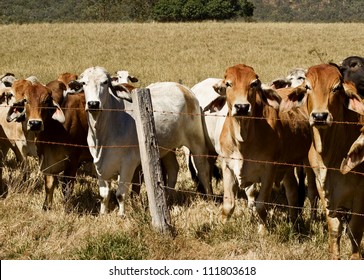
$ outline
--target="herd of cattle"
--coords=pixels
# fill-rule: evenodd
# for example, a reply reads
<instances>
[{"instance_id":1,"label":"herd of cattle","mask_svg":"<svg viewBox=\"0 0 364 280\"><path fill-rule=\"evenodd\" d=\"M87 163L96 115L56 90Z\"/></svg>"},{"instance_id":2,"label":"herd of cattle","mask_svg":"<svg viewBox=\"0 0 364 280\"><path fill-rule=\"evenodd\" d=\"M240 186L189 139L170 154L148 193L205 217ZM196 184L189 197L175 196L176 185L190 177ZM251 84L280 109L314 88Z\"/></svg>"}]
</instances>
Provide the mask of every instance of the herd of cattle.
<instances>
[{"instance_id":1,"label":"herd of cattle","mask_svg":"<svg viewBox=\"0 0 364 280\"><path fill-rule=\"evenodd\" d=\"M245 189L249 204L259 216L259 233L266 232L267 205L274 183L284 185L288 203L290 220L295 221L303 204L302 195L299 190L307 182L308 196L313 208L319 196L325 210L329 233L329 251L332 259L340 259L340 239L346 226L352 246L351 259L362 259L360 248L364 227L364 163L364 131L361 127L364 110L364 58L353 56L345 59L338 65L332 63L313 66L306 69L295 69L285 78L276 80L267 85L262 83L252 67L241 64L226 68L224 78L209 78L190 88L174 82L158 82L148 86L152 100L157 138L159 144L162 165L168 187L174 188L180 168L174 150L180 147L186 147L190 153L191 171L195 174L203 193L212 194L211 178L217 157L221 159L222 176L224 189L222 215L224 221L233 214L238 187ZM82 162L93 161L97 175L101 201L100 213L107 213L110 195L110 180L118 176L117 198L119 205L119 215L125 215L124 201L131 184L137 182L140 163L138 141L132 107L132 82L139 81L126 71L119 71L113 78L103 67L90 67L79 76L68 73L63 74L56 80L44 85L33 76L26 79L16 79L13 74L7 73L0 77L0 129L1 165L9 149L13 150L18 161L25 161L28 156L38 157L45 181L45 193L44 210L51 209L54 187L61 172L62 189L66 205L71 195L77 170ZM1 179L0 197L6 192Z\"/></svg>"}]
</instances>

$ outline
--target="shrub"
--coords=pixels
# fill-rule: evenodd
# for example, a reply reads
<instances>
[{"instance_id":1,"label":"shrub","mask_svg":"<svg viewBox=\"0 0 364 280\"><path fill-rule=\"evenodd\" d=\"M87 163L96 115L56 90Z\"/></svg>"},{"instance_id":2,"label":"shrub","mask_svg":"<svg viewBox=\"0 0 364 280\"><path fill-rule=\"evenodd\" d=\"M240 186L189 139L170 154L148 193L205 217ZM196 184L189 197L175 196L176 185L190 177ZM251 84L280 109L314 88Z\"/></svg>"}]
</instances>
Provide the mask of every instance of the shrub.
<instances>
[{"instance_id":1,"label":"shrub","mask_svg":"<svg viewBox=\"0 0 364 280\"><path fill-rule=\"evenodd\" d=\"M232 18L235 14L234 8L230 1L228 0L211 0L207 2L206 7L206 13L208 18L211 19L221 20L226 19Z\"/></svg>"},{"instance_id":2,"label":"shrub","mask_svg":"<svg viewBox=\"0 0 364 280\"><path fill-rule=\"evenodd\" d=\"M182 9L185 3L185 1L173 0L161 0L157 2L153 8L152 14L152 18L155 20L163 22L174 21L181 21L182 19Z\"/></svg>"},{"instance_id":3,"label":"shrub","mask_svg":"<svg viewBox=\"0 0 364 280\"><path fill-rule=\"evenodd\" d=\"M189 20L201 20L205 18L205 8L202 1L200 0L187 0L187 1L183 7L182 10L182 15L184 19Z\"/></svg>"}]
</instances>

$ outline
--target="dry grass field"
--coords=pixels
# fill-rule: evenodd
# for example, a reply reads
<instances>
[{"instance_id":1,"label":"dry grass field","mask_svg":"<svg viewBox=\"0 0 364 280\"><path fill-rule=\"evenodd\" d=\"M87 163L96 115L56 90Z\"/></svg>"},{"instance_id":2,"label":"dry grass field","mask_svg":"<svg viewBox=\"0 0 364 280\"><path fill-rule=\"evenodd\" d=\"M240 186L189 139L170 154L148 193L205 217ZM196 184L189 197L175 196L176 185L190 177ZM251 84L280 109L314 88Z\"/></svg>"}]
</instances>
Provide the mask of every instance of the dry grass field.
<instances>
[{"instance_id":1,"label":"dry grass field","mask_svg":"<svg viewBox=\"0 0 364 280\"><path fill-rule=\"evenodd\" d=\"M0 259L263 259L267 260L276 259L308 259L319 260L328 258L326 225L322 218L309 224L309 209L305 209L303 215L305 227L300 234L293 232L291 226L286 221L287 210L273 206L269 220L270 233L264 237L257 236L257 225L246 208L244 200L240 200L231 220L223 226L220 221L220 199L222 191L218 185L215 189L217 201L206 200L192 193L182 193L185 198L181 203L171 206L171 213L175 236L164 236L151 230L145 192L139 197L129 199L126 207L127 218L118 218L115 210L108 215L97 216L99 202L97 183L89 176L78 177L72 200L76 209L70 214L64 213L60 188L56 190L54 209L47 212L42 211L43 195L43 183L36 160L31 160L27 166L18 166L12 154L8 154L3 172L5 182L9 189L8 197L0 200ZM210 23L135 24L45 24L0 26L0 73L11 72L20 78L35 75L44 83L54 79L62 72L81 72L91 66L104 66L111 74L123 68L139 78L138 86L144 86L157 81L179 81L189 87L208 77L222 77L226 67L241 63L252 66L264 82L283 76L293 67L306 67L324 62L337 62L351 55L363 55L364 24L301 24L279 23ZM178 179L177 189L195 191L185 165ZM342 259L350 256L350 242L345 235L342 239Z\"/></svg>"}]
</instances>

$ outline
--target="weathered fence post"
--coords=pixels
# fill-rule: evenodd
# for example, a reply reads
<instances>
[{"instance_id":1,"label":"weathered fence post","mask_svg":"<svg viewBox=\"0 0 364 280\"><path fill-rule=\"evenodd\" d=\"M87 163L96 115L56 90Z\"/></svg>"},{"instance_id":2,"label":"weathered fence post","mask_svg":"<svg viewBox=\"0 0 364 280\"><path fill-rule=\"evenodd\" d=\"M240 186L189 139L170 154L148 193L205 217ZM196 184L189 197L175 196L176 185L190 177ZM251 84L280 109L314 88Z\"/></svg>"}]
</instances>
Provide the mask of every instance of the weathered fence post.
<instances>
[{"instance_id":1,"label":"weathered fence post","mask_svg":"<svg viewBox=\"0 0 364 280\"><path fill-rule=\"evenodd\" d=\"M163 233L171 233L171 226L170 215L167 206L166 198L160 160L159 148L157 143L151 98L149 89L136 89L132 91L133 109L136 123L143 173L147 191L150 211L152 218L152 225L158 230Z\"/></svg>"}]
</instances>

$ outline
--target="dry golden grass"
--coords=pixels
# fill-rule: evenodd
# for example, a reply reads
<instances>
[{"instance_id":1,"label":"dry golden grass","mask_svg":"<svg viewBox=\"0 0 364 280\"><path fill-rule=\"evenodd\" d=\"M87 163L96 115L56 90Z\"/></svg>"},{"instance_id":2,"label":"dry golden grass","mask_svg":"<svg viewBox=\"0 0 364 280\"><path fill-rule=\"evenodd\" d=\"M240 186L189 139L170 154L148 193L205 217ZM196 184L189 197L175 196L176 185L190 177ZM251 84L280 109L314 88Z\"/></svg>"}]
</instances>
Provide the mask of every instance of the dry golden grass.
<instances>
[{"instance_id":1,"label":"dry golden grass","mask_svg":"<svg viewBox=\"0 0 364 280\"><path fill-rule=\"evenodd\" d=\"M0 73L10 71L21 77L35 75L45 82L52 80L60 73L67 71L80 73L88 67L97 65L105 67L112 73L117 70L126 69L140 78L142 86L158 81L183 81L186 85L191 86L207 77L222 77L226 67L239 63L243 63L253 66L263 81L269 81L278 76L285 75L288 70L294 67L306 67L331 60L337 62L350 55L361 55L364 35L363 24L306 24L284 23L210 23L174 23L86 24L59 24L13 25L0 26Z\"/></svg>"},{"instance_id":2,"label":"dry golden grass","mask_svg":"<svg viewBox=\"0 0 364 280\"><path fill-rule=\"evenodd\" d=\"M123 68L139 78L141 87L157 81L181 81L189 87L208 77L222 77L226 67L239 63L244 63L253 66L264 82L283 76L293 67L304 67L330 61L338 62L349 55L361 55L364 38L364 24L304 24L270 23L209 23L94 24L45 24L0 26L0 73L13 72L18 77L36 76L43 82L54 80L62 71L81 73L86 67L101 65L112 73ZM46 212L40 210L44 197L41 177L38 173L36 160L24 167L18 167L10 156L5 162L4 179L9 188L9 195L0 201L0 259L324 259L328 258L326 225L321 219L311 224L311 231L305 230L299 235L292 232L292 227L286 223L286 210L275 209L269 219L270 233L262 238L256 234L256 221L252 222L244 201L240 199L232 219L225 225L220 224L220 203L207 201L192 195L186 202L171 208L172 220L176 233L174 237L160 235L151 229L145 194L139 198L129 199L127 206L128 216L124 219L117 218L116 211L104 216L97 216L97 210L99 206L97 184L92 178L84 177L79 179L75 189L73 199L75 211L69 214L64 214L60 189L55 192L54 210ZM187 172L185 168L180 175L177 188L195 190ZM347 236L342 239L342 258L347 258L351 249ZM307 228L309 212L305 210L304 221ZM22 173L30 173L27 180L23 179ZM221 189L217 188L216 193L221 195Z\"/></svg>"}]
</instances>

